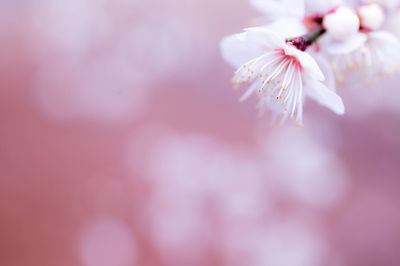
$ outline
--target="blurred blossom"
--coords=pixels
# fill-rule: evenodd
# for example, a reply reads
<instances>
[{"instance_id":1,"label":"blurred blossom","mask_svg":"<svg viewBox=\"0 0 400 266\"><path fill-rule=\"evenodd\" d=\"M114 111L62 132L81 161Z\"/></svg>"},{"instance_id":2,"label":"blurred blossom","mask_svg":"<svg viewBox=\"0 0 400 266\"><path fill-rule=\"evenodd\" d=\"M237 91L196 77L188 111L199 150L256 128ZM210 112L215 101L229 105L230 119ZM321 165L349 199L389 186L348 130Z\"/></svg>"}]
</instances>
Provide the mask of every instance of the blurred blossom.
<instances>
[{"instance_id":1,"label":"blurred blossom","mask_svg":"<svg viewBox=\"0 0 400 266\"><path fill-rule=\"evenodd\" d=\"M126 61L121 55L116 54L109 57L92 59L91 62L77 62L65 60L60 64L53 64L42 66L37 73L37 82L35 86L34 97L40 108L50 115L61 118L85 117L98 119L104 121L119 121L137 116L145 107L146 97L145 85L141 81L141 77L129 68Z\"/></svg>"},{"instance_id":2,"label":"blurred blossom","mask_svg":"<svg viewBox=\"0 0 400 266\"><path fill-rule=\"evenodd\" d=\"M340 260L339 256L333 253L323 231L320 227L318 221L306 222L298 213L294 212L286 216L281 213L277 212L259 224L243 224L240 228L237 222L231 220L229 225L222 229L223 245L223 252L226 265L235 265L239 266L252 265L290 266L315 265L332 265L327 262Z\"/></svg>"},{"instance_id":3,"label":"blurred blossom","mask_svg":"<svg viewBox=\"0 0 400 266\"><path fill-rule=\"evenodd\" d=\"M196 56L192 58L190 67L205 63L208 56L204 47L197 44L202 38L206 38L208 30L205 26L194 33L190 25L177 16L163 12L156 16L142 16L147 6L140 1L132 1L120 0L116 1L72 0L67 3L57 0L43 0L40 5L32 5L32 20L33 24L32 41L32 48L37 60L38 68L34 93L38 104L46 113L58 117L75 117L80 116L107 121L122 121L140 114L146 105L150 86L156 77L160 79L169 77L182 69L183 64L191 54L192 48L197 47ZM177 12L171 8L169 12Z\"/></svg>"},{"instance_id":4,"label":"blurred blossom","mask_svg":"<svg viewBox=\"0 0 400 266\"><path fill-rule=\"evenodd\" d=\"M162 128L149 128L142 132L129 153L134 170L139 162L146 165L144 174L151 188L148 204L148 215L149 234L157 250L167 262L174 265L199 263L216 249L221 250L226 265L248 265L249 260L255 265L319 265L319 260L325 256L325 239L320 231L311 230L309 226L295 223L298 214L292 213L293 222L280 224L273 222L284 213L276 204L281 196L286 196L293 206L303 203L322 207L336 203L343 195L346 187L344 167L329 147L325 147L317 142L315 137L305 130L284 134L278 130L270 136L271 142L264 142L260 149L254 150L238 146L228 146L210 136L198 134L181 134ZM143 143L151 143L144 152ZM134 151L142 151L139 158ZM307 156L303 155L307 149Z\"/></svg>"},{"instance_id":5,"label":"blurred blossom","mask_svg":"<svg viewBox=\"0 0 400 266\"><path fill-rule=\"evenodd\" d=\"M94 1L92 0L74 0L66 2L59 0L41 0L40 5L32 5L32 17L34 25L37 44L39 51L44 53L48 52L49 46L53 50L77 56L83 56L97 45L104 43L111 34L112 26L112 22L106 8L107 0Z\"/></svg>"},{"instance_id":6,"label":"blurred blossom","mask_svg":"<svg viewBox=\"0 0 400 266\"><path fill-rule=\"evenodd\" d=\"M269 225L265 231L259 237L260 241L256 247L252 259L254 262L250 265L261 266L267 265L276 266L318 266L323 264L324 255L326 254L327 250L326 244L315 226L313 226L297 222L291 219L292 220L287 222L283 221Z\"/></svg>"},{"instance_id":7,"label":"blurred blossom","mask_svg":"<svg viewBox=\"0 0 400 266\"><path fill-rule=\"evenodd\" d=\"M131 32L126 36L127 46L130 46L128 55L132 61L134 67L143 72L146 77L151 80L155 78L167 78L182 70L183 65L191 54L192 48L197 46L196 42L197 38L201 38L201 32L195 35L192 32L191 27L180 18L174 16L166 18L161 17L161 21L137 24ZM208 55L203 52L203 49L198 49L196 56L192 57L192 65L188 66L188 70L195 65L200 63L204 63Z\"/></svg>"},{"instance_id":8,"label":"blurred blossom","mask_svg":"<svg viewBox=\"0 0 400 266\"><path fill-rule=\"evenodd\" d=\"M262 213L268 210L268 200L263 183L262 173L256 163L242 151L228 149L216 141L206 136L181 136L164 132L164 136L152 144L147 155L147 174L153 187L152 193L149 204L150 233L158 249L168 261L172 260L176 263L201 260L213 248L215 239L216 221L221 218L224 224L229 221L244 222L249 225L257 223L261 217ZM186 249L183 255L181 249Z\"/></svg>"},{"instance_id":9,"label":"blurred blossom","mask_svg":"<svg viewBox=\"0 0 400 266\"><path fill-rule=\"evenodd\" d=\"M74 0L62 5L60 1L44 1L41 5L33 6L33 13L34 31L32 36L34 43L33 49L37 57L38 68L36 79L35 97L39 106L50 115L58 117L73 117L80 116L107 121L122 121L133 117L143 110L146 101L147 87L146 78L134 58L129 57L129 53L132 48L127 46L128 39L122 29L129 26L113 17L118 15L119 10L110 9L111 5L110 1L96 1L88 0L80 1ZM134 1L128 6L124 6L128 9L134 8Z\"/></svg>"},{"instance_id":10,"label":"blurred blossom","mask_svg":"<svg viewBox=\"0 0 400 266\"><path fill-rule=\"evenodd\" d=\"M81 262L86 266L107 266L111 265L120 266L131 266L136 265L138 254L137 245L132 232L129 227L117 219L109 217L107 218L103 218L93 221L82 234L80 246Z\"/></svg>"},{"instance_id":11,"label":"blurred blossom","mask_svg":"<svg viewBox=\"0 0 400 266\"><path fill-rule=\"evenodd\" d=\"M268 140L262 142L265 158L267 170L274 183L278 185L277 189L288 196L300 200L305 203L321 207L334 204L344 196L348 185L348 178L344 164L336 154L333 146L323 144L323 140L331 141L327 138L321 138L318 134L325 134L324 130L318 133L318 127L325 124L317 120L312 120L310 126L299 131L274 129Z\"/></svg>"},{"instance_id":12,"label":"blurred blossom","mask_svg":"<svg viewBox=\"0 0 400 266\"><path fill-rule=\"evenodd\" d=\"M399 77L393 77L386 80L378 82L378 86L374 83L367 85L356 84L351 87L348 83L342 90L342 95L346 98L345 102L348 107L349 113L349 117L355 119L365 118L366 120L372 114L381 111L398 113L400 110L400 106L397 101L400 97L400 92L395 85L400 81ZM360 88L366 91L366 93L359 93Z\"/></svg>"}]
</instances>

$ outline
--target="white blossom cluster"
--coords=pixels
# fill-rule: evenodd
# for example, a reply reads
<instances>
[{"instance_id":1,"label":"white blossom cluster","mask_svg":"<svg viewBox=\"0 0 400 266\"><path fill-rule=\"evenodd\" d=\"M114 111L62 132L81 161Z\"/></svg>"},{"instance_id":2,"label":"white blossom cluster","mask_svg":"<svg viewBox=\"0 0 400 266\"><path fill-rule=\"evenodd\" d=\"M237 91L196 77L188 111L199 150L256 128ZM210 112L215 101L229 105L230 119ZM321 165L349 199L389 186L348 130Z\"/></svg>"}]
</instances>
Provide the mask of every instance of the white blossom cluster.
<instances>
[{"instance_id":1,"label":"white blossom cluster","mask_svg":"<svg viewBox=\"0 0 400 266\"><path fill-rule=\"evenodd\" d=\"M248 87L240 100L244 100L254 93L258 96L257 108L262 115L266 110L273 113L272 122L278 119L280 125L289 118L294 119L299 127L303 125L303 106L306 98L309 97L340 115L346 111L341 98L336 92L336 82L342 82L371 84L385 76L391 76L399 69L400 55L400 42L397 36L396 30L400 21L400 0L328 0L324 1L312 0L250 0L251 5L263 14L263 18L258 20L260 25L244 29L244 32L226 37L221 42L222 54L225 60L237 68L231 83L237 88L244 84Z\"/></svg>"}]
</instances>

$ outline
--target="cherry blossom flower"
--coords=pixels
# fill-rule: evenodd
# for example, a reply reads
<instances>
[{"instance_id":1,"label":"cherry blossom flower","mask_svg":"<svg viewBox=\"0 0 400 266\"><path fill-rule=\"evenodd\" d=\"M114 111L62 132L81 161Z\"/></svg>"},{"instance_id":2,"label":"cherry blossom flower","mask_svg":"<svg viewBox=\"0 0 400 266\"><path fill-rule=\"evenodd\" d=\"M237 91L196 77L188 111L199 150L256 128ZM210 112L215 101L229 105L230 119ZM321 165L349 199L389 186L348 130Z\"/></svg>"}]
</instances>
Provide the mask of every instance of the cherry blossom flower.
<instances>
[{"instance_id":1,"label":"cherry blossom flower","mask_svg":"<svg viewBox=\"0 0 400 266\"><path fill-rule=\"evenodd\" d=\"M393 14L383 9L398 4L398 1L367 1L358 4L357 14L360 20L360 31L356 33L350 34L347 39L334 38L331 34L327 34L318 40L321 49L330 60L332 68L336 75L337 81L342 82L348 81L353 82L353 81L371 84L377 81L383 76L391 76L398 68L399 53L400 41L390 32L381 30L387 17ZM351 24L350 22L343 23L344 18L331 23L335 26L344 23L339 28L343 28ZM327 20L328 15L323 20Z\"/></svg>"},{"instance_id":2,"label":"cherry blossom flower","mask_svg":"<svg viewBox=\"0 0 400 266\"><path fill-rule=\"evenodd\" d=\"M236 89L243 84L247 84L248 88L240 100L244 100L254 93L258 95L257 109L263 114L266 110L274 112L273 121L280 116L280 124L286 121L288 117L294 118L300 126L303 120L303 105L307 95L328 108L339 114L344 114L344 107L340 97L335 93L336 81L346 81L372 84L381 77L392 75L398 68L400 42L393 33L398 25L395 8L400 6L400 0L330 0L326 1L306 0L250 0L251 5L265 16L265 25L246 29L245 32L225 38L221 43L223 58L234 66L238 68L232 81Z\"/></svg>"},{"instance_id":3,"label":"cherry blossom flower","mask_svg":"<svg viewBox=\"0 0 400 266\"><path fill-rule=\"evenodd\" d=\"M399 50L400 48L400 42L392 33L385 31L375 31L365 34L366 40L360 49L357 49L348 53L343 53L333 56L332 63L332 67L336 74L338 81L344 81L346 73L357 71L359 72L358 79L360 81L366 80L369 82L376 81L383 76L391 76L399 68L400 56Z\"/></svg>"},{"instance_id":4,"label":"cherry blossom flower","mask_svg":"<svg viewBox=\"0 0 400 266\"><path fill-rule=\"evenodd\" d=\"M259 100L257 107L262 114L266 110L270 110L275 114L273 120L279 115L281 115L280 123L283 123L288 117L293 118L297 121L298 125L302 126L303 122L303 106L306 96L312 98L322 105L329 108L338 114L344 114L344 106L340 97L334 92L326 87L323 83L325 78L321 70L315 60L308 54L298 49L307 46L305 39L295 39L286 41L270 29L261 27L247 28L244 33L242 33L227 37L221 41L221 47L224 58L234 66L238 68L232 81L235 85L244 84L250 84L250 86L240 99L240 101L245 101L252 93L257 93Z\"/></svg>"}]
</instances>

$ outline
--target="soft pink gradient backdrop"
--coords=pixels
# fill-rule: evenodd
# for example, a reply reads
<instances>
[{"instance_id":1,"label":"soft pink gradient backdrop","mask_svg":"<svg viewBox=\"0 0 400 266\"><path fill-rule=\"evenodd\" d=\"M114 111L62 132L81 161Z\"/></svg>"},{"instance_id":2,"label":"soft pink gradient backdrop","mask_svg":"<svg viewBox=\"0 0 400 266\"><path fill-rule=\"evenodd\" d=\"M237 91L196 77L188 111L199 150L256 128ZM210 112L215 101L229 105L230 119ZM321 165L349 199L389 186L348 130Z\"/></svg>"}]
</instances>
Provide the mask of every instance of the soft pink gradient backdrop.
<instances>
[{"instance_id":1,"label":"soft pink gradient backdrop","mask_svg":"<svg viewBox=\"0 0 400 266\"><path fill-rule=\"evenodd\" d=\"M224 36L241 30L258 14L251 10L246 0L170 0L132 1L62 0L9 0L0 2L0 174L0 265L63 266L193 265L334 266L400 266L400 164L400 136L398 79L386 81L375 88L339 88L348 112L340 118L311 102L306 103L305 128L298 130L290 123L284 127L269 127L267 117L258 119L251 100L242 104L236 102L241 93L232 91L229 83L233 70L221 59L218 41Z\"/></svg>"}]
</instances>

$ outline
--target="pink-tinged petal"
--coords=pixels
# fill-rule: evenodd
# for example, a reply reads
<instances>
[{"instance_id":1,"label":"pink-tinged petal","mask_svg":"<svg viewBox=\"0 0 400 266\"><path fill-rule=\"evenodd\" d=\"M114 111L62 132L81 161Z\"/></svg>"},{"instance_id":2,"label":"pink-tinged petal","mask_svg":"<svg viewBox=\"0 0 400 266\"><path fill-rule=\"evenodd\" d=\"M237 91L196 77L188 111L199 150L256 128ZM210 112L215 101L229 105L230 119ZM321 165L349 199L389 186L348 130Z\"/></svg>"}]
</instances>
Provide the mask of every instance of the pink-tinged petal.
<instances>
[{"instance_id":1,"label":"pink-tinged petal","mask_svg":"<svg viewBox=\"0 0 400 266\"><path fill-rule=\"evenodd\" d=\"M358 33L342 41L337 41L332 38L329 34L325 34L325 36L321 37L319 41L319 44L322 49L322 51L328 53L332 55L336 55L350 53L356 50L361 48L364 45L368 38L367 34L362 33Z\"/></svg>"},{"instance_id":2,"label":"pink-tinged petal","mask_svg":"<svg viewBox=\"0 0 400 266\"><path fill-rule=\"evenodd\" d=\"M305 74L306 78L314 79L320 81L324 81L325 79L324 75L321 70L314 58L312 56L305 52L303 52L295 48L288 45L287 44L285 50L286 54L294 56L298 59L303 70L303 74L304 76Z\"/></svg>"},{"instance_id":3,"label":"pink-tinged petal","mask_svg":"<svg viewBox=\"0 0 400 266\"><path fill-rule=\"evenodd\" d=\"M272 19L284 16L291 16L299 18L303 18L305 14L305 0L250 0L250 3L254 8L268 17Z\"/></svg>"},{"instance_id":4,"label":"pink-tinged petal","mask_svg":"<svg viewBox=\"0 0 400 266\"><path fill-rule=\"evenodd\" d=\"M313 80L309 80L306 85L307 96L308 96L318 102L319 104L328 108L335 112L335 113L340 115L344 114L345 110L345 108L342 100L340 96L338 95L333 91L329 89L323 84L320 82Z\"/></svg>"}]
</instances>

